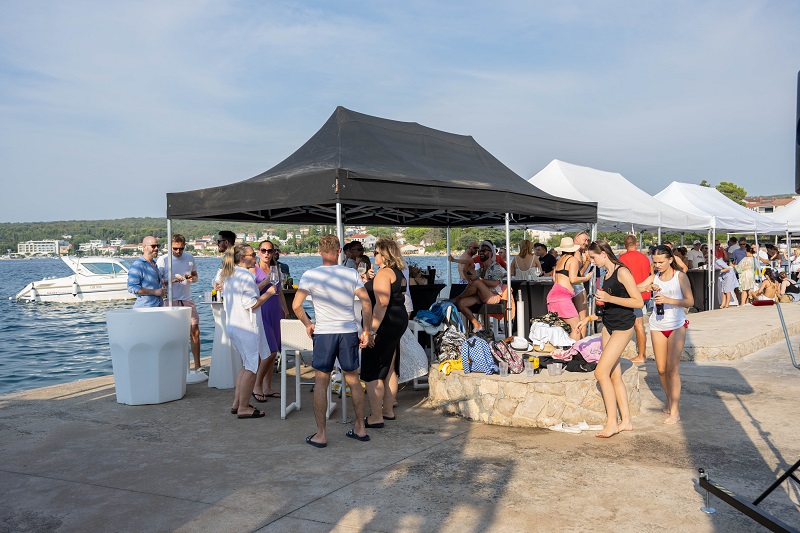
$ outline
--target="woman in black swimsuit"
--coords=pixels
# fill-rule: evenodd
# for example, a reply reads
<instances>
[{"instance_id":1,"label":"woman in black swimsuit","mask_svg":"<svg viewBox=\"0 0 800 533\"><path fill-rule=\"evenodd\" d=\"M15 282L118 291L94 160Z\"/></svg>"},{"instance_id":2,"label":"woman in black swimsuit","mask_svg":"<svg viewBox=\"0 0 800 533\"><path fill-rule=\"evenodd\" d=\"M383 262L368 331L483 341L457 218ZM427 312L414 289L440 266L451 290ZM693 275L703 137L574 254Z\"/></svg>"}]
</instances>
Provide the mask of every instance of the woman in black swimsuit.
<instances>
[{"instance_id":1,"label":"woman in black swimsuit","mask_svg":"<svg viewBox=\"0 0 800 533\"><path fill-rule=\"evenodd\" d=\"M408 316L405 306L406 279L401 269L406 267L397 243L390 239L380 239L376 243L374 264L381 268L374 278L365 284L373 306L372 324L363 326L372 332L367 348L362 349L361 370L361 377L366 383L368 398L372 413L364 420L367 428L384 428L384 419L394 420L394 395L389 384L392 375L397 373L400 340L408 325Z\"/></svg>"},{"instance_id":2,"label":"woman in black swimsuit","mask_svg":"<svg viewBox=\"0 0 800 533\"><path fill-rule=\"evenodd\" d=\"M633 309L643 307L643 301L632 274L617 258L606 241L599 240L589 245L588 256L597 267L606 269L602 292L598 290L596 294L597 303L604 306L602 344L603 350L594 373L600 386L607 413L607 421L605 427L595 436L605 438L610 437L622 431L632 431L627 392L623 381L619 362L622 352L631 339L635 318ZM618 409L621 420L618 422L617 413Z\"/></svg>"}]
</instances>

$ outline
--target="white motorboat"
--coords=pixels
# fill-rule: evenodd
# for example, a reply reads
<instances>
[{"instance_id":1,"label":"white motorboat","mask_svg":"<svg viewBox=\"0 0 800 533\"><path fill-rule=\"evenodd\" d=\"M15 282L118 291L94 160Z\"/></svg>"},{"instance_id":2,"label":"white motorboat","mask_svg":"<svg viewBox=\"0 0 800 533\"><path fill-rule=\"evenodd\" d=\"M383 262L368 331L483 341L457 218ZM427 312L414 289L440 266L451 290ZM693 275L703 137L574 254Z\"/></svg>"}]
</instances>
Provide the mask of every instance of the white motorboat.
<instances>
[{"instance_id":1,"label":"white motorboat","mask_svg":"<svg viewBox=\"0 0 800 533\"><path fill-rule=\"evenodd\" d=\"M62 256L61 259L73 270L74 274L59 278L46 278L29 284L16 295L16 300L22 300L34 302L47 302L72 303L90 301L103 301L132 299L136 296L127 291L127 275L131 262L113 257L90 257L80 258L72 256Z\"/></svg>"}]
</instances>

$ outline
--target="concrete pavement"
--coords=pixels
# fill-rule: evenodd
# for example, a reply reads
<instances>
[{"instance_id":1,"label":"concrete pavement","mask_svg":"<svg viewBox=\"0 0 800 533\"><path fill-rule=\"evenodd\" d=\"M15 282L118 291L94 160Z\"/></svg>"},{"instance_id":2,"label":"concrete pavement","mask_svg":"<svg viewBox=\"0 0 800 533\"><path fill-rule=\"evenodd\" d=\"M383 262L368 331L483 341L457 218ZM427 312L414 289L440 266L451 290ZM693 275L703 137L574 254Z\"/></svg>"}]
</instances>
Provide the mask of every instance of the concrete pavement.
<instances>
[{"instance_id":1,"label":"concrete pavement","mask_svg":"<svg viewBox=\"0 0 800 533\"><path fill-rule=\"evenodd\" d=\"M702 515L703 496L697 487L697 467L705 467L713 480L752 500L800 456L798 409L800 371L792 367L785 344L781 341L735 361L681 363L683 381L682 422L675 426L662 426L662 393L653 360L641 367L642 412L634 419L635 431L606 440L545 430L489 426L443 415L426 407L425 393L405 388L400 392L396 420L383 429L371 429L369 444L345 438L338 410L329 424L329 447L320 451L304 443L305 436L314 432L310 393L303 389L304 409L280 421L276 399L265 404L267 417L241 421L228 412L233 392L210 389L204 384L190 385L183 400L155 406L129 406L116 404L112 377L97 378L0 397L0 531L257 531L262 532L383 531L468 532L491 531L758 531L758 525L712 497L717 515ZM774 320L775 308L717 310L725 332L749 329L752 338ZM761 506L800 529L797 486L783 485ZM707 331L701 322L719 320L713 313L691 315L692 328L718 339L724 334ZM800 320L800 306L791 309L793 323Z\"/></svg>"}]
</instances>

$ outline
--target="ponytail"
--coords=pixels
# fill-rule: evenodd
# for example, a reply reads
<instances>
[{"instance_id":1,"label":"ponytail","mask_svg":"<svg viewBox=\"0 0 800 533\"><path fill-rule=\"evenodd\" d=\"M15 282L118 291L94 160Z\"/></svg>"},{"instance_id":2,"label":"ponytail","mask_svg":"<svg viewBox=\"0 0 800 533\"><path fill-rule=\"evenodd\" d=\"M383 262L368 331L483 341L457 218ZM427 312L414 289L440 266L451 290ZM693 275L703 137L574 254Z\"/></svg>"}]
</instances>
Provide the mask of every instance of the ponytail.
<instances>
[{"instance_id":1,"label":"ponytail","mask_svg":"<svg viewBox=\"0 0 800 533\"><path fill-rule=\"evenodd\" d=\"M607 257L611 262L617 266L627 268L616 256L609 244L603 240L598 240L593 242L589 245L588 250L596 254L605 253Z\"/></svg>"},{"instance_id":2,"label":"ponytail","mask_svg":"<svg viewBox=\"0 0 800 533\"><path fill-rule=\"evenodd\" d=\"M235 270L235 266L240 262L243 255L248 251L252 251L252 247L245 243L239 243L228 248L223 257L222 266L220 274L220 278L223 282L228 277L232 276Z\"/></svg>"}]
</instances>

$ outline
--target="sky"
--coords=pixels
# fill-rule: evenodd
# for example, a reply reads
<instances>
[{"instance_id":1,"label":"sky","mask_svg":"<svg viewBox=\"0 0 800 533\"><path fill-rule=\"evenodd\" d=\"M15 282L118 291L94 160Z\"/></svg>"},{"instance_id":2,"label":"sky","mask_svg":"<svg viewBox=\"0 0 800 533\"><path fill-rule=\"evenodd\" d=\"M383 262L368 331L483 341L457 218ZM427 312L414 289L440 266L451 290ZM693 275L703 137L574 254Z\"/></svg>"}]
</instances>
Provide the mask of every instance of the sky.
<instances>
[{"instance_id":1,"label":"sky","mask_svg":"<svg viewBox=\"0 0 800 533\"><path fill-rule=\"evenodd\" d=\"M347 2L158 0L73 1L1 0L0 5L0 178L4 195L0 222L40 221L165 216L167 193L227 184L253 177L285 159L311 137L340 105L359 112L470 136L526 180L556 159L620 174L652 195L673 182L734 182L754 196L793 193L798 70L800 66L800 2L747 0L650 2L632 1L383 1Z\"/></svg>"}]
</instances>

